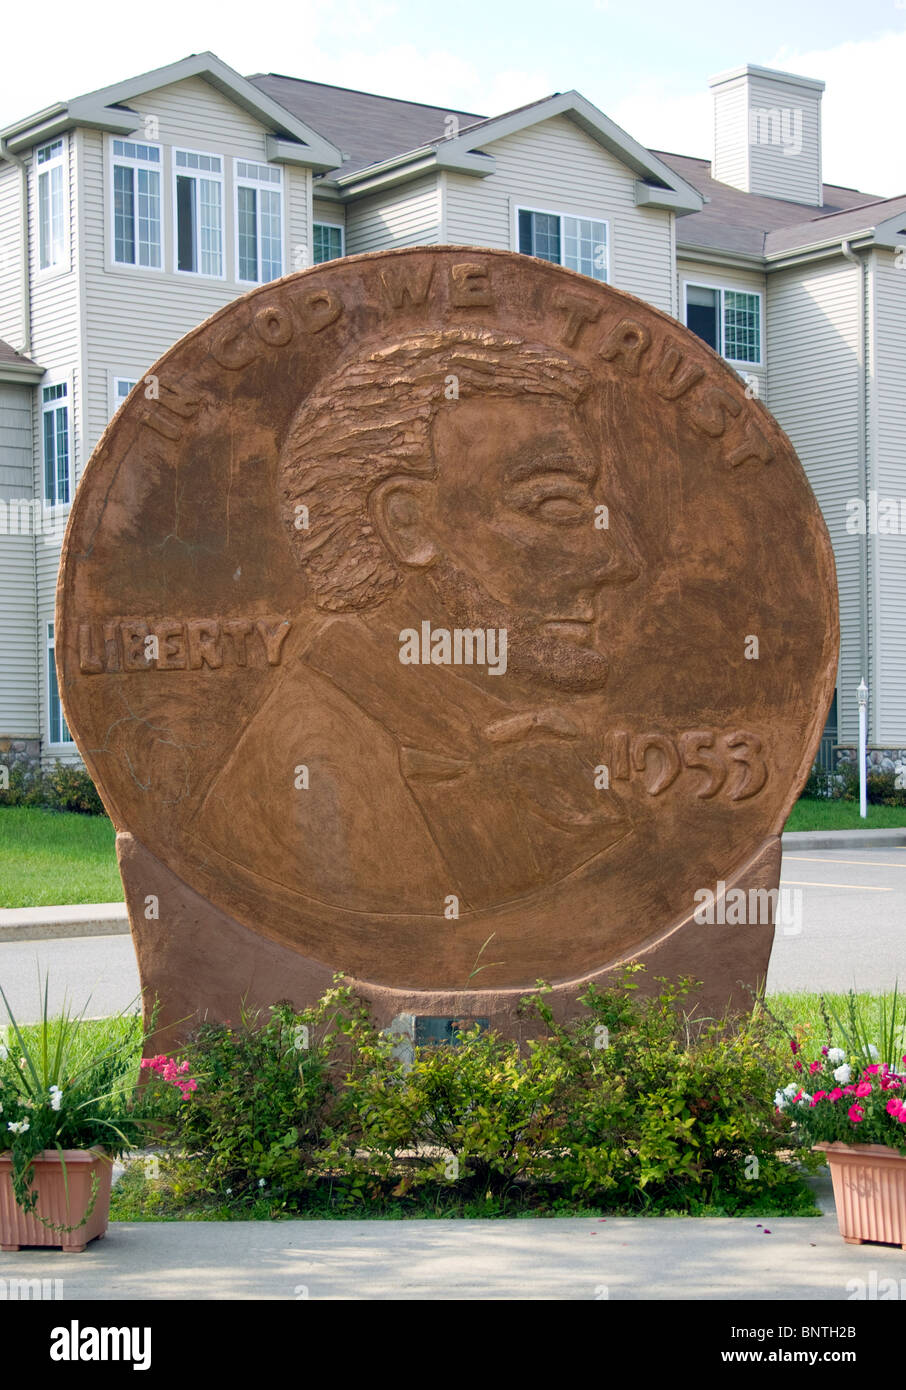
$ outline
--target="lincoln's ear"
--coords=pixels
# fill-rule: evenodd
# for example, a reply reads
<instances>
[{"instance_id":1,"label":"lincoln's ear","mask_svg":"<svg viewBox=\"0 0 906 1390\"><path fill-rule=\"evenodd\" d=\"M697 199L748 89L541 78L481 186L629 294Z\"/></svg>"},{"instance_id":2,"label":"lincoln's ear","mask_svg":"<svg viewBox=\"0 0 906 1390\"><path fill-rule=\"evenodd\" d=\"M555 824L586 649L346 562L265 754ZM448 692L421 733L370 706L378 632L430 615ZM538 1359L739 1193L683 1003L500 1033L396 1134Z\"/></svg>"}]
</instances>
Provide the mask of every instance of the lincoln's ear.
<instances>
[{"instance_id":1,"label":"lincoln's ear","mask_svg":"<svg viewBox=\"0 0 906 1390\"><path fill-rule=\"evenodd\" d=\"M380 483L370 495L370 509L373 522L384 543L401 564L422 568L430 566L437 559L438 549L431 533L430 518L433 483L422 479L402 479L397 477Z\"/></svg>"}]
</instances>

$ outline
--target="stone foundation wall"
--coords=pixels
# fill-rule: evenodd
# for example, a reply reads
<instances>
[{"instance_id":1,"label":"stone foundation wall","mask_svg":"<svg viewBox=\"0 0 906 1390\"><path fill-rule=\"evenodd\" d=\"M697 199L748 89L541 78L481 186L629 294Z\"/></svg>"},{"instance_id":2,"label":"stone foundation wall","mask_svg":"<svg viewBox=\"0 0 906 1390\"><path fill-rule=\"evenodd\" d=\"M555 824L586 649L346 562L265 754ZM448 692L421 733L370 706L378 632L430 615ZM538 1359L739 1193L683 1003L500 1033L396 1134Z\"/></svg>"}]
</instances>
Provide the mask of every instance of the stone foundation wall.
<instances>
[{"instance_id":1,"label":"stone foundation wall","mask_svg":"<svg viewBox=\"0 0 906 1390\"><path fill-rule=\"evenodd\" d=\"M0 766L5 767L11 771L15 766L23 765L30 769L36 769L40 767L41 757L41 739L29 739L0 736Z\"/></svg>"},{"instance_id":2,"label":"stone foundation wall","mask_svg":"<svg viewBox=\"0 0 906 1390\"><path fill-rule=\"evenodd\" d=\"M893 773L895 777L895 788L906 789L906 748L888 748L869 745L867 752L866 764L868 773ZM835 749L837 770L848 768L858 769L858 747L848 746Z\"/></svg>"}]
</instances>

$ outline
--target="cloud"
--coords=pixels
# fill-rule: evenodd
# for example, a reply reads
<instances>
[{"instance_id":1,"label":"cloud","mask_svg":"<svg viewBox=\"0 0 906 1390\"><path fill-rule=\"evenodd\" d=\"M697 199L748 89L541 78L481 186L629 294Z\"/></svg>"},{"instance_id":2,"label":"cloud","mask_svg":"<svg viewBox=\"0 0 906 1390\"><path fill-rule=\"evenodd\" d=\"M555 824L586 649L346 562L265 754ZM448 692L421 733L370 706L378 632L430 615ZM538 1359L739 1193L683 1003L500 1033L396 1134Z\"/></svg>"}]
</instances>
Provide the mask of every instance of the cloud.
<instances>
[{"instance_id":1,"label":"cloud","mask_svg":"<svg viewBox=\"0 0 906 1390\"><path fill-rule=\"evenodd\" d=\"M875 195L892 196L906 192L902 107L903 74L906 70L906 31L886 33L871 39L848 42L832 48L797 51L784 47L762 59L763 65L826 81L822 110L823 174L825 181L858 188ZM712 100L705 73L698 93L652 81L641 84L631 95L608 109L606 113L640 142L664 151L710 158L713 144Z\"/></svg>"},{"instance_id":2,"label":"cloud","mask_svg":"<svg viewBox=\"0 0 906 1390\"><path fill-rule=\"evenodd\" d=\"M781 47L767 65L826 81L822 103L824 179L888 197L906 192L906 162L903 131L903 81L906 70L906 30L884 33L871 39L845 43L833 48L797 52Z\"/></svg>"}]
</instances>

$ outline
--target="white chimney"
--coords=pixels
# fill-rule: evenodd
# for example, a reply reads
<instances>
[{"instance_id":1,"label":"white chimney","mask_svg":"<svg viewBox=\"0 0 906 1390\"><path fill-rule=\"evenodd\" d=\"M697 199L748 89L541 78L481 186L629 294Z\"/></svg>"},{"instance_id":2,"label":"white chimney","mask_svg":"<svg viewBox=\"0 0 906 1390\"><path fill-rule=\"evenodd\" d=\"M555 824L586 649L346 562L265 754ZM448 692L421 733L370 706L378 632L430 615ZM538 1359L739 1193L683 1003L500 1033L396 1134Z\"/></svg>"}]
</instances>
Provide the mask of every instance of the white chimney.
<instances>
[{"instance_id":1,"label":"white chimney","mask_svg":"<svg viewBox=\"0 0 906 1390\"><path fill-rule=\"evenodd\" d=\"M822 205L821 124L821 97L825 84L821 81L751 65L747 65L712 77L708 82L714 94L714 146L712 177L746 192L816 206Z\"/></svg>"}]
</instances>

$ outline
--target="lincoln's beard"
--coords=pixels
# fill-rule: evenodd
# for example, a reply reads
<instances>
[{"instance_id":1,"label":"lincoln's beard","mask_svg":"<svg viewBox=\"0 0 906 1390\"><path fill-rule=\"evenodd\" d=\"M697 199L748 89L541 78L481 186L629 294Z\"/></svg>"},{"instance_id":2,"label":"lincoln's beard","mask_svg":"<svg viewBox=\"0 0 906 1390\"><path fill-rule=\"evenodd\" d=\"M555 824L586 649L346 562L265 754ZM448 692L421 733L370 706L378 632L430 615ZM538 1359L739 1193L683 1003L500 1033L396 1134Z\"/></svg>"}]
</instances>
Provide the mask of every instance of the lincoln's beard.
<instances>
[{"instance_id":1,"label":"lincoln's beard","mask_svg":"<svg viewBox=\"0 0 906 1390\"><path fill-rule=\"evenodd\" d=\"M603 689L608 677L608 662L602 654L590 647L579 646L568 640L539 632L538 619L519 614L494 598L470 576L447 560L439 560L426 573L427 580L456 627L507 629L507 669L519 676L572 693L587 693Z\"/></svg>"}]
</instances>

